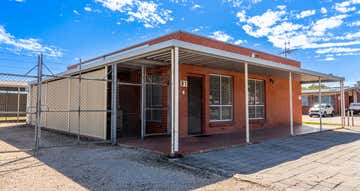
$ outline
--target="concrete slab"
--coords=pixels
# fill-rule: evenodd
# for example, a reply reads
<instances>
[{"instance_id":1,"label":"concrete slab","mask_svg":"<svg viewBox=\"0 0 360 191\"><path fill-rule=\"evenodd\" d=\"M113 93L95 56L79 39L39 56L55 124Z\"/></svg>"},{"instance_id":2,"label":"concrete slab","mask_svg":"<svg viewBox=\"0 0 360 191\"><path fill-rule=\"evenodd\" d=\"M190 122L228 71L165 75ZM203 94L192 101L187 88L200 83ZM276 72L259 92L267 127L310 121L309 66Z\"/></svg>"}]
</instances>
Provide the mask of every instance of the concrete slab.
<instances>
[{"instance_id":1,"label":"concrete slab","mask_svg":"<svg viewBox=\"0 0 360 191\"><path fill-rule=\"evenodd\" d=\"M233 176L239 179L255 182L264 185L273 186L284 189L293 190L340 190L355 190L360 187L360 162L360 132L356 130L341 129L337 130L299 136L261 142L260 144L256 144L236 147L204 153L191 154L178 161L199 168L231 177Z\"/></svg>"}]
</instances>

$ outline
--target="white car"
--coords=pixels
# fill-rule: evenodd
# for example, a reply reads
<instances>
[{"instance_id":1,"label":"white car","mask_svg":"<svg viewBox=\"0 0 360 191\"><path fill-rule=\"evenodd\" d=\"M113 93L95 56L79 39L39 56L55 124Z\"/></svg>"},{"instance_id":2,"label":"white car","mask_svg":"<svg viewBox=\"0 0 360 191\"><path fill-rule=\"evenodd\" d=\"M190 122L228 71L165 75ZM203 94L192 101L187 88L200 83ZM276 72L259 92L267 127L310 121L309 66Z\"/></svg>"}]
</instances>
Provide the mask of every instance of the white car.
<instances>
[{"instance_id":1,"label":"white car","mask_svg":"<svg viewBox=\"0 0 360 191\"><path fill-rule=\"evenodd\" d=\"M334 117L334 109L332 105L328 104L321 104L321 107L319 104L315 104L314 106L309 109L309 116L311 117L315 116L319 116L320 118L320 114L322 117L330 116Z\"/></svg>"},{"instance_id":2,"label":"white car","mask_svg":"<svg viewBox=\"0 0 360 191\"><path fill-rule=\"evenodd\" d=\"M351 103L349 107L349 109L351 112L352 110L354 114L360 113L360 103Z\"/></svg>"}]
</instances>

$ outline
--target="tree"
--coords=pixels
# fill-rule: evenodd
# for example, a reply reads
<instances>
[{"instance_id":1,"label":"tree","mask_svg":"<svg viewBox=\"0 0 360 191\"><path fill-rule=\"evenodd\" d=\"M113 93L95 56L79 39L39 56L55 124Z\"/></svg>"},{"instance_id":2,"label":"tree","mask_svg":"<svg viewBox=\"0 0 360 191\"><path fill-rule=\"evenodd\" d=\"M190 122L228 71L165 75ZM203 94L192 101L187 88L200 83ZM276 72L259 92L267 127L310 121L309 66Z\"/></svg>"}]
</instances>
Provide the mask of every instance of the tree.
<instances>
[{"instance_id":1,"label":"tree","mask_svg":"<svg viewBox=\"0 0 360 191\"><path fill-rule=\"evenodd\" d=\"M320 87L319 84L313 84L309 86L306 88L311 89L319 89L319 87L323 88L327 88L329 87L323 84L322 83Z\"/></svg>"}]
</instances>

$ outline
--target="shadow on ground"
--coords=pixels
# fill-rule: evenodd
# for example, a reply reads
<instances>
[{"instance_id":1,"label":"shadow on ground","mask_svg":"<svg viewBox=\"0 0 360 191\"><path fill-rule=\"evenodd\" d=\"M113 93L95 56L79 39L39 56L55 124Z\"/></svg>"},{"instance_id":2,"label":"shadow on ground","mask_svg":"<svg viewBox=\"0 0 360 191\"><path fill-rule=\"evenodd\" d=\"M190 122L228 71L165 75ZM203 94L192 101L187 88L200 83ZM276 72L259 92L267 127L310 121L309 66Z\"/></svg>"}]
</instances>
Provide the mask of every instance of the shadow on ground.
<instances>
[{"instance_id":1,"label":"shadow on ground","mask_svg":"<svg viewBox=\"0 0 360 191\"><path fill-rule=\"evenodd\" d=\"M251 174L282 164L286 162L296 160L302 157L315 153L323 151L335 146L349 143L360 140L360 132L349 130L339 130L337 131L327 131L323 132L278 139L269 140L256 144L242 146L202 153L191 154L178 161L180 163L207 170L226 176L232 176L236 174Z\"/></svg>"},{"instance_id":2,"label":"shadow on ground","mask_svg":"<svg viewBox=\"0 0 360 191\"><path fill-rule=\"evenodd\" d=\"M180 168L179 166L169 162L161 155L149 152L139 150L100 144L77 145L69 147L58 147L41 150L38 156L35 158L31 156L32 152L25 153L21 152L8 152L21 148L31 148L33 144L34 128L12 127L0 127L0 182L6 186L5 188L10 190L15 189L20 190L30 188L30 190L186 190L198 188L224 180L224 177L207 174L201 171ZM73 142L74 138L63 135L58 135L52 132L42 131L42 138L43 144L67 144Z\"/></svg>"}]
</instances>

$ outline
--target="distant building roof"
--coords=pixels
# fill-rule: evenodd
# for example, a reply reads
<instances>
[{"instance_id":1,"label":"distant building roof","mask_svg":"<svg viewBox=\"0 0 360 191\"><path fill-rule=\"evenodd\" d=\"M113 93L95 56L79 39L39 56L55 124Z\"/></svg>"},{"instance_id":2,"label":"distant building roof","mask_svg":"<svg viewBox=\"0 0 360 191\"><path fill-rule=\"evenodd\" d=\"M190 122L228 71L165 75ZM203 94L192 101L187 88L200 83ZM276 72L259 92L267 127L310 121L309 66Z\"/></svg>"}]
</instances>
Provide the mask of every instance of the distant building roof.
<instances>
[{"instance_id":1,"label":"distant building roof","mask_svg":"<svg viewBox=\"0 0 360 191\"><path fill-rule=\"evenodd\" d=\"M340 93L340 87L329 87L325 88L321 88L321 92L324 93ZM313 89L302 89L302 94L315 94L319 92L319 89L317 88ZM359 88L355 87L345 87L344 90L345 91L353 90L354 89L358 91L360 91Z\"/></svg>"},{"instance_id":2,"label":"distant building roof","mask_svg":"<svg viewBox=\"0 0 360 191\"><path fill-rule=\"evenodd\" d=\"M27 87L28 85L28 83L27 82L19 81L0 81L0 87Z\"/></svg>"}]
</instances>

